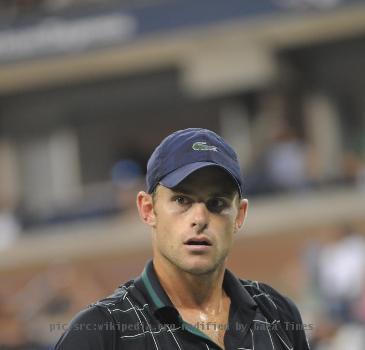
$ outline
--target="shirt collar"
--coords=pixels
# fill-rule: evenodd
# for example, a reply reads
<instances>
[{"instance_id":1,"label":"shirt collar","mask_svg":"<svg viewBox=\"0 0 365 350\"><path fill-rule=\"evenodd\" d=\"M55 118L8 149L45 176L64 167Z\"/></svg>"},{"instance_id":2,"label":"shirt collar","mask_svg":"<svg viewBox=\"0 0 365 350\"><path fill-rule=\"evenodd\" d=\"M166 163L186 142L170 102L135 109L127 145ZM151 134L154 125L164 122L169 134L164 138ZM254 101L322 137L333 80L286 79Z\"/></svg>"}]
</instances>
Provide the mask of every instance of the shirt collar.
<instances>
[{"instance_id":1,"label":"shirt collar","mask_svg":"<svg viewBox=\"0 0 365 350\"><path fill-rule=\"evenodd\" d=\"M247 310L250 309L255 309L257 306L257 304L253 297L247 291L242 283L230 270L226 269L225 271L223 283L223 287L226 293L230 298L233 305L238 308L242 308Z\"/></svg>"},{"instance_id":2,"label":"shirt collar","mask_svg":"<svg viewBox=\"0 0 365 350\"><path fill-rule=\"evenodd\" d=\"M135 283L138 288L146 292L147 296L151 301L151 309L155 315L157 317L165 322L180 323L181 321L181 317L161 285L154 269L152 259L146 265L142 273ZM255 301L246 290L242 284L233 273L226 269L224 274L223 287L236 309L240 309L246 313L246 312L251 315L253 310L257 307L257 303Z\"/></svg>"}]
</instances>

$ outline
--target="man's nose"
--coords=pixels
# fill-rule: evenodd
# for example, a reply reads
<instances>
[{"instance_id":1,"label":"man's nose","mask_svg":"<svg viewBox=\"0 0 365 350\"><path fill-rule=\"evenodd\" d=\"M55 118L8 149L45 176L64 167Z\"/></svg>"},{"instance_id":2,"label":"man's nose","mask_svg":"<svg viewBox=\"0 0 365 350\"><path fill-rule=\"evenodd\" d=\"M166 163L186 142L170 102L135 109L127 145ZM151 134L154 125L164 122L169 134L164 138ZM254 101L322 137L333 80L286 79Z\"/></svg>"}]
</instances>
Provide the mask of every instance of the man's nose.
<instances>
[{"instance_id":1,"label":"man's nose","mask_svg":"<svg viewBox=\"0 0 365 350\"><path fill-rule=\"evenodd\" d=\"M201 232L208 226L209 216L209 212L204 202L196 202L198 203L194 203L191 209L192 209L192 220L191 225L197 232Z\"/></svg>"}]
</instances>

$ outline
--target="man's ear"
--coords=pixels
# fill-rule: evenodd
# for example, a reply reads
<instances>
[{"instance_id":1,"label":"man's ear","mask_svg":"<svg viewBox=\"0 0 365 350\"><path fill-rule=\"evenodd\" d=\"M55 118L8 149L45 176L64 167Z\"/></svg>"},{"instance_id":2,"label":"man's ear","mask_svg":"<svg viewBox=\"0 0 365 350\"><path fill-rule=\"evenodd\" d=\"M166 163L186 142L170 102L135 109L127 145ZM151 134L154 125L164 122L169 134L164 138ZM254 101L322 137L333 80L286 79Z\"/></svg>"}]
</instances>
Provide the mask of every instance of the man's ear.
<instances>
[{"instance_id":1,"label":"man's ear","mask_svg":"<svg viewBox=\"0 0 365 350\"><path fill-rule=\"evenodd\" d=\"M140 191L137 195L137 206L140 217L142 221L152 227L155 227L156 221L156 216L154 210L154 205L152 195L147 193L143 191Z\"/></svg>"},{"instance_id":2,"label":"man's ear","mask_svg":"<svg viewBox=\"0 0 365 350\"><path fill-rule=\"evenodd\" d=\"M234 232L236 233L243 225L247 214L248 204L248 200L246 199L241 199L240 202L237 215L235 222L235 227Z\"/></svg>"}]
</instances>

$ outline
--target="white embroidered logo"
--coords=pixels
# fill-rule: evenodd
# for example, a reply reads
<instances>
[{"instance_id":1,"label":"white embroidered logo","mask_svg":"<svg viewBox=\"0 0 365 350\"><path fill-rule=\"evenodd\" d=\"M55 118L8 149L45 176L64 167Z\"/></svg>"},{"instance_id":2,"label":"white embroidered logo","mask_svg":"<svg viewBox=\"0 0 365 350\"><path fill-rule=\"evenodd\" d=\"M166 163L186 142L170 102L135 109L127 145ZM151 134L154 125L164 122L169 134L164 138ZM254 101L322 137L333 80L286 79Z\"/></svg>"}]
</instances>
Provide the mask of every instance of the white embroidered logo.
<instances>
[{"instance_id":1,"label":"white embroidered logo","mask_svg":"<svg viewBox=\"0 0 365 350\"><path fill-rule=\"evenodd\" d=\"M207 142L196 142L192 145L192 149L196 151L213 151L217 152L218 150L216 146L208 145L207 146Z\"/></svg>"}]
</instances>

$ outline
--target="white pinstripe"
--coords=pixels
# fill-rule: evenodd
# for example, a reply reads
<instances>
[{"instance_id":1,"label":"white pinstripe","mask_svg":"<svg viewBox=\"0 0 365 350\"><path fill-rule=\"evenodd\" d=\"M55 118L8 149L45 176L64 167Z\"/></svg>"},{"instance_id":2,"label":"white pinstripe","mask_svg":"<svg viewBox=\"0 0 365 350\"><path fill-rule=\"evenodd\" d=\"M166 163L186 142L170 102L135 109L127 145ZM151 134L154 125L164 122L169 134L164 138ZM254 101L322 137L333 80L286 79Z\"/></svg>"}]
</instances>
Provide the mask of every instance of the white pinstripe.
<instances>
[{"instance_id":1,"label":"white pinstripe","mask_svg":"<svg viewBox=\"0 0 365 350\"><path fill-rule=\"evenodd\" d=\"M266 293L265 296L274 306L276 310L277 308L277 306L276 305L269 294Z\"/></svg>"},{"instance_id":2,"label":"white pinstripe","mask_svg":"<svg viewBox=\"0 0 365 350\"><path fill-rule=\"evenodd\" d=\"M147 334L152 334L150 333L157 334L158 334L162 332L162 331L166 331L166 328L161 328L160 330L156 331L149 331L147 330L143 332L131 335L127 335L119 337L121 338L131 338ZM173 333L173 332L178 330L182 328L180 327L174 329L170 329L170 332Z\"/></svg>"},{"instance_id":3,"label":"white pinstripe","mask_svg":"<svg viewBox=\"0 0 365 350\"><path fill-rule=\"evenodd\" d=\"M131 288L135 287L132 285L131 285L127 287L123 286L121 287L123 291L124 289L125 293L123 296L122 300L124 300L126 297L128 293L128 289Z\"/></svg>"},{"instance_id":4,"label":"white pinstripe","mask_svg":"<svg viewBox=\"0 0 365 350\"><path fill-rule=\"evenodd\" d=\"M124 312L128 312L134 309L132 308L131 308L124 310L116 308L117 309L110 309L111 312L118 311ZM135 307L135 309L139 310L139 311L143 309L147 306L148 306L148 304L144 304L143 307L144 308L141 308Z\"/></svg>"},{"instance_id":5,"label":"white pinstripe","mask_svg":"<svg viewBox=\"0 0 365 350\"><path fill-rule=\"evenodd\" d=\"M256 349L255 348L254 339L254 334L252 330L253 329L250 329L252 341L252 350Z\"/></svg>"},{"instance_id":6,"label":"white pinstripe","mask_svg":"<svg viewBox=\"0 0 365 350\"><path fill-rule=\"evenodd\" d=\"M267 321L260 320L256 319L253 319L253 322L257 322L262 323L269 325L272 325Z\"/></svg>"},{"instance_id":7,"label":"white pinstripe","mask_svg":"<svg viewBox=\"0 0 365 350\"><path fill-rule=\"evenodd\" d=\"M179 350L183 350L182 349L179 344L177 340L169 326L167 325L168 330L171 334L177 345Z\"/></svg>"},{"instance_id":8,"label":"white pinstripe","mask_svg":"<svg viewBox=\"0 0 365 350\"><path fill-rule=\"evenodd\" d=\"M141 335L150 334L152 333L157 334L164 330L162 327L159 331L144 331L144 332L131 335L127 335L119 337L121 338L131 338L136 337Z\"/></svg>"},{"instance_id":9,"label":"white pinstripe","mask_svg":"<svg viewBox=\"0 0 365 350\"><path fill-rule=\"evenodd\" d=\"M262 292L263 293L253 295L252 297L256 298L255 297L263 296L266 294Z\"/></svg>"},{"instance_id":10,"label":"white pinstripe","mask_svg":"<svg viewBox=\"0 0 365 350\"><path fill-rule=\"evenodd\" d=\"M271 342L273 350L275 350L275 348L272 338L269 328L267 326L267 329ZM267 320L265 317L265 319L267 324L270 324Z\"/></svg>"},{"instance_id":11,"label":"white pinstripe","mask_svg":"<svg viewBox=\"0 0 365 350\"><path fill-rule=\"evenodd\" d=\"M286 342L282 339L278 333L277 334L277 335L280 339L281 341L285 346L288 350L293 350L293 348L289 347L287 343L286 345Z\"/></svg>"},{"instance_id":12,"label":"white pinstripe","mask_svg":"<svg viewBox=\"0 0 365 350\"><path fill-rule=\"evenodd\" d=\"M262 296L266 297L273 305L277 310L277 306L276 305L271 298L267 293L261 293L259 294L253 295L252 297L254 298Z\"/></svg>"},{"instance_id":13,"label":"white pinstripe","mask_svg":"<svg viewBox=\"0 0 365 350\"><path fill-rule=\"evenodd\" d=\"M255 319L253 319L254 322L258 322L270 325L275 325L276 323L280 323L280 320L275 320L271 323L267 321L267 320L265 317L266 321Z\"/></svg>"},{"instance_id":14,"label":"white pinstripe","mask_svg":"<svg viewBox=\"0 0 365 350\"><path fill-rule=\"evenodd\" d=\"M151 333L151 335L155 344L157 350L159 349L158 345L152 331L151 326L148 321L143 312L143 309L139 309L139 310L146 322Z\"/></svg>"},{"instance_id":15,"label":"white pinstripe","mask_svg":"<svg viewBox=\"0 0 365 350\"><path fill-rule=\"evenodd\" d=\"M145 330L142 322L135 308L135 307L127 296L126 294L125 297L132 307L133 308L136 315L141 325L143 333L144 331L145 333Z\"/></svg>"}]
</instances>

